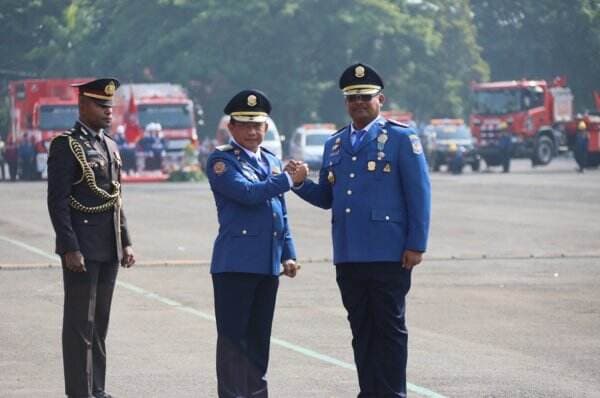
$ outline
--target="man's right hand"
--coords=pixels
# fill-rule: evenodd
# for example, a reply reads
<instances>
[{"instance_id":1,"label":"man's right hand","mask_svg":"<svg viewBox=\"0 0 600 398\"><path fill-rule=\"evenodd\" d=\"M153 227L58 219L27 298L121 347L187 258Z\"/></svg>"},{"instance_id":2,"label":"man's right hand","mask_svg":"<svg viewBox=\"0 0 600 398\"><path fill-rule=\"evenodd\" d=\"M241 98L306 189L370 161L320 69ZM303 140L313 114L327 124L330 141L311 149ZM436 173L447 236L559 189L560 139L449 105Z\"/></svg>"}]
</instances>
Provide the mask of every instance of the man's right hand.
<instances>
[{"instance_id":1,"label":"man's right hand","mask_svg":"<svg viewBox=\"0 0 600 398\"><path fill-rule=\"evenodd\" d=\"M291 159L285 167L284 171L288 172L292 178L294 185L298 185L302 183L307 177L309 170L308 166L305 162L298 161Z\"/></svg>"},{"instance_id":2,"label":"man's right hand","mask_svg":"<svg viewBox=\"0 0 600 398\"><path fill-rule=\"evenodd\" d=\"M66 252L64 255L64 259L65 267L69 270L73 272L85 272L87 271L84 264L84 260L83 256L80 251L74 251L72 252Z\"/></svg>"}]
</instances>

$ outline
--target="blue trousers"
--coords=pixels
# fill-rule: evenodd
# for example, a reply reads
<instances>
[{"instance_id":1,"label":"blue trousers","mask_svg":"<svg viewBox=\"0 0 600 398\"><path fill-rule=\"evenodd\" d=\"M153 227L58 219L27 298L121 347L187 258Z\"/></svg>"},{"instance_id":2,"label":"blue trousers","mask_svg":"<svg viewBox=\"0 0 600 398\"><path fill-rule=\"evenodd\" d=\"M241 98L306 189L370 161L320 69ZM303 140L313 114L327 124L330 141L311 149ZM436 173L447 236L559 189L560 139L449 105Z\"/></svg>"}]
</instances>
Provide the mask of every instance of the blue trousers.
<instances>
[{"instance_id":1,"label":"blue trousers","mask_svg":"<svg viewBox=\"0 0 600 398\"><path fill-rule=\"evenodd\" d=\"M279 279L275 276L258 274L228 272L212 274L214 292L215 314L218 335L217 339L216 362L219 398L268 398L266 375L268 366L271 330Z\"/></svg>"},{"instance_id":2,"label":"blue trousers","mask_svg":"<svg viewBox=\"0 0 600 398\"><path fill-rule=\"evenodd\" d=\"M405 297L410 288L411 272L402 268L400 263L345 263L336 265L336 277L352 332L352 344L358 375L360 389L359 398L406 397L407 333L405 322Z\"/></svg>"}]
</instances>

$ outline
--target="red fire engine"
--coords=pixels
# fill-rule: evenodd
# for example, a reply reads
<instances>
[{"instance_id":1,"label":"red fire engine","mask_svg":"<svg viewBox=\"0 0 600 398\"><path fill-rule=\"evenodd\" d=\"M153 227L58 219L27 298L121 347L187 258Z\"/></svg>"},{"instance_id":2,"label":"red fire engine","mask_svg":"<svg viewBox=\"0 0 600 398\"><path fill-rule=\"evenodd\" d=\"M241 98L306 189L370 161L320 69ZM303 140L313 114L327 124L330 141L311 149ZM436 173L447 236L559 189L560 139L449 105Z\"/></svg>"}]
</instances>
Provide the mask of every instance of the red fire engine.
<instances>
[{"instance_id":1,"label":"red fire engine","mask_svg":"<svg viewBox=\"0 0 600 398\"><path fill-rule=\"evenodd\" d=\"M167 153L181 153L188 144L197 141L197 136L193 102L187 95L182 86L168 83L150 83L146 84L123 84L115 94L115 104L113 110L113 131L118 125L127 126L133 108L137 114L136 120L142 130L150 123L159 123L162 128L162 132L166 145Z\"/></svg>"},{"instance_id":2,"label":"red fire engine","mask_svg":"<svg viewBox=\"0 0 600 398\"><path fill-rule=\"evenodd\" d=\"M530 157L533 165L547 165L557 153L568 149L565 125L573 120L573 112L572 107L573 97L563 78L557 78L551 85L542 80L527 80L484 83L473 83L471 87L473 92L474 105L470 120L470 126L473 134L476 138L481 156L489 166L501 165L503 155L500 142L502 135L510 134L512 157Z\"/></svg>"},{"instance_id":3,"label":"red fire engine","mask_svg":"<svg viewBox=\"0 0 600 398\"><path fill-rule=\"evenodd\" d=\"M575 145L576 136L579 131L579 126L584 126L585 133L588 135L587 156L587 167L596 167L600 166L600 92L594 92L594 94L596 105L596 111L577 115L572 122L566 124L565 128L569 145L572 150Z\"/></svg>"},{"instance_id":4,"label":"red fire engine","mask_svg":"<svg viewBox=\"0 0 600 398\"><path fill-rule=\"evenodd\" d=\"M38 177L44 177L46 169L47 153L50 141L55 136L71 128L78 117L78 94L76 89L72 88L71 84L89 80L85 78L74 78L70 79L32 79L9 82L9 92L11 123L9 134L13 140L19 144L28 139L34 145L36 161L36 173Z\"/></svg>"}]
</instances>

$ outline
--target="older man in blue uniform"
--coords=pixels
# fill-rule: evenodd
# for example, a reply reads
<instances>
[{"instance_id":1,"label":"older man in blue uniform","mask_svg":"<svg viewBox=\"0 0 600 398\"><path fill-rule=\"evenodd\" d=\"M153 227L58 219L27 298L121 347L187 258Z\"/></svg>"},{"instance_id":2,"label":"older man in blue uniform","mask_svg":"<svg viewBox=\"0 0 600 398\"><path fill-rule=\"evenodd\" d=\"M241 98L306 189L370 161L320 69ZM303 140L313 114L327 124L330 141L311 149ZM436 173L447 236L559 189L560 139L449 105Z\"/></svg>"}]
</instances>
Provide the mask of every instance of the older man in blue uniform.
<instances>
[{"instance_id":1,"label":"older man in blue uniform","mask_svg":"<svg viewBox=\"0 0 600 398\"><path fill-rule=\"evenodd\" d=\"M420 263L427 244L430 214L430 186L427 166L420 141L416 133L406 125L380 117L379 112L385 98L381 91L385 85L373 67L360 63L349 66L343 73L339 82L352 123L338 131L326 142L318 183L308 180L293 188L301 198L316 206L332 210L332 226L334 259L337 280L353 335L352 345L359 378L360 392L358 397L406 397L407 331L405 324L405 297L410 288L412 268ZM291 173L300 164L291 162L289 169Z\"/></svg>"},{"instance_id":2,"label":"older man in blue uniform","mask_svg":"<svg viewBox=\"0 0 600 398\"><path fill-rule=\"evenodd\" d=\"M266 398L268 394L266 376L268 364L271 329L280 273L294 278L297 270L295 249L288 225L284 194L294 184L305 178L306 168L300 168L293 177L282 169L281 161L272 153L260 146L267 130L267 117L272 108L266 95L257 90L244 90L233 97L225 108L225 113L230 115L229 130L232 136L230 144L220 146L207 160L207 173L218 211L219 232L214 245L211 267L214 291L215 309L218 336L217 343L217 365L218 393L220 398Z\"/></svg>"}]
</instances>

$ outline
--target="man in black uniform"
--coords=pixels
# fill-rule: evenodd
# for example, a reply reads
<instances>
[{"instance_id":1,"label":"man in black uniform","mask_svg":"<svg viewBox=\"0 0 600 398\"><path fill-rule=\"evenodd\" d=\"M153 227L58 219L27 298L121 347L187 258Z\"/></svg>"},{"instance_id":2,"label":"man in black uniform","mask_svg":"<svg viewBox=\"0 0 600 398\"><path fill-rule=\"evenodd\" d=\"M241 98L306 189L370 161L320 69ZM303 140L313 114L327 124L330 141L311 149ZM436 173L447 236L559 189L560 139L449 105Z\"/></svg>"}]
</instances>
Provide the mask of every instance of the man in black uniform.
<instances>
[{"instance_id":1,"label":"man in black uniform","mask_svg":"<svg viewBox=\"0 0 600 398\"><path fill-rule=\"evenodd\" d=\"M48 205L50 217L56 234L56 252L61 257L65 293L62 341L66 395L70 398L111 398L104 390L105 384L106 356L105 345L111 302L119 264L127 268L132 266L135 260L122 208L120 179L121 161L117 145L105 132L112 122L112 98L120 83L116 79L106 78L73 85L79 89L79 119L73 128L54 139L50 147L48 162Z\"/></svg>"}]
</instances>

